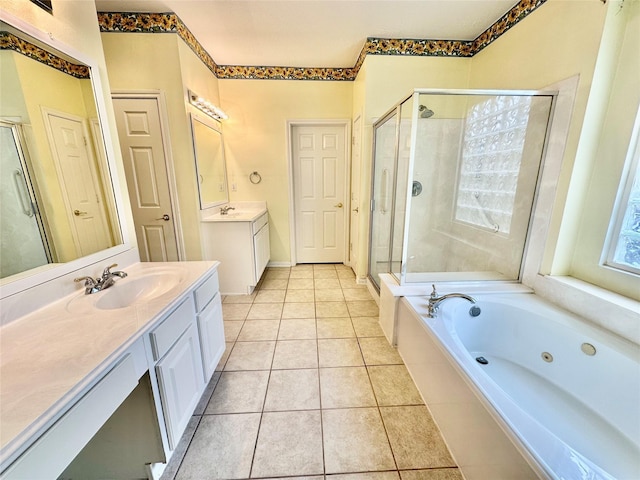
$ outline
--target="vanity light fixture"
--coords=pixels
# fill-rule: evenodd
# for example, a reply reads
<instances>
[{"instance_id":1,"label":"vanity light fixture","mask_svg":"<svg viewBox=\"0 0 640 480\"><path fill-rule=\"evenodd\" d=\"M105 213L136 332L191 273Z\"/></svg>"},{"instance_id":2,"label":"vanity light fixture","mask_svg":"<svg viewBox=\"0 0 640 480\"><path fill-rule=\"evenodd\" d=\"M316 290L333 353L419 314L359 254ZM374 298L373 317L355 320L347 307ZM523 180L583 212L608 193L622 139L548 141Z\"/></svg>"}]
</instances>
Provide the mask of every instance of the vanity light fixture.
<instances>
[{"instance_id":1,"label":"vanity light fixture","mask_svg":"<svg viewBox=\"0 0 640 480\"><path fill-rule=\"evenodd\" d=\"M193 91L189 90L188 93L189 98L189 102L194 106L203 112L217 121L220 121L228 119L228 115L218 107L214 105L210 102L194 93Z\"/></svg>"}]
</instances>

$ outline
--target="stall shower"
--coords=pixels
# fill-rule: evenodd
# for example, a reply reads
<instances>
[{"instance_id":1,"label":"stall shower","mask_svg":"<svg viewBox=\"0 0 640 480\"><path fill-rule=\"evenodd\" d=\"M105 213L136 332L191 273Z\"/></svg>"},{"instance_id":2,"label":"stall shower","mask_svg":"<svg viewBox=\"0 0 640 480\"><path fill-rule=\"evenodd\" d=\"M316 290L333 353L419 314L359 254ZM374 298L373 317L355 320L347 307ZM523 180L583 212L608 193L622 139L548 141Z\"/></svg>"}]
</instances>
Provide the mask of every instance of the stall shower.
<instances>
[{"instance_id":1,"label":"stall shower","mask_svg":"<svg viewBox=\"0 0 640 480\"><path fill-rule=\"evenodd\" d=\"M519 280L520 271L556 92L534 91L437 90L416 89L411 95L392 108L374 124L374 160L371 210L369 278L379 289L379 273L392 273L401 284L429 281L458 280Z\"/></svg>"}]
</instances>

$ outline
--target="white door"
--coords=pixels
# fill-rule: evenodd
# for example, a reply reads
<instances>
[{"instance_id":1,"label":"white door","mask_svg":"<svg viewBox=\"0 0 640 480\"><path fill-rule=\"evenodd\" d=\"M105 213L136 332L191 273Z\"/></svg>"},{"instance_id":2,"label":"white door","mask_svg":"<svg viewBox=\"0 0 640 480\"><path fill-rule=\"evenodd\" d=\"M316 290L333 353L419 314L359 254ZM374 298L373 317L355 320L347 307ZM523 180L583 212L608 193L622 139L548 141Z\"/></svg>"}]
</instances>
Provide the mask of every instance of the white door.
<instances>
[{"instance_id":1,"label":"white door","mask_svg":"<svg viewBox=\"0 0 640 480\"><path fill-rule=\"evenodd\" d=\"M72 229L72 235L79 255L84 256L111 247L113 243L108 225L106 207L96 171L95 161L88 149L87 132L82 118L64 113L43 109L44 119L57 172L61 182L63 197Z\"/></svg>"},{"instance_id":2,"label":"white door","mask_svg":"<svg viewBox=\"0 0 640 480\"><path fill-rule=\"evenodd\" d=\"M341 125L293 125L292 130L292 141L296 246L296 259L298 263L342 263L345 259L345 163L346 159L345 136L345 128Z\"/></svg>"},{"instance_id":3,"label":"white door","mask_svg":"<svg viewBox=\"0 0 640 480\"><path fill-rule=\"evenodd\" d=\"M350 261L350 265L354 273L358 275L359 235L359 220L360 191L361 151L362 121L360 116L355 119L353 124L352 143L351 183L351 201L350 224L350 251L349 255Z\"/></svg>"},{"instance_id":4,"label":"white door","mask_svg":"<svg viewBox=\"0 0 640 480\"><path fill-rule=\"evenodd\" d=\"M166 162L166 155L160 118L159 101L155 98L121 98L114 96L113 101L120 144L140 255L142 261L178 261L178 251Z\"/></svg>"}]
</instances>

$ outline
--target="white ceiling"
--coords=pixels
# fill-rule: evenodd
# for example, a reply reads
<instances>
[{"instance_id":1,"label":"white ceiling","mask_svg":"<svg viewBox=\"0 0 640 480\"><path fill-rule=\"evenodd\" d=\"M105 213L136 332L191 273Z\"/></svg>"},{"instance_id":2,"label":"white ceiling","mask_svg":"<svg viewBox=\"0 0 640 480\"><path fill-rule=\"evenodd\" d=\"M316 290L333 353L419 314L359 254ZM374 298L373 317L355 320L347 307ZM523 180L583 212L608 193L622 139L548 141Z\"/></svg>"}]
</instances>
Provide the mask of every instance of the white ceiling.
<instances>
[{"instance_id":1,"label":"white ceiling","mask_svg":"<svg viewBox=\"0 0 640 480\"><path fill-rule=\"evenodd\" d=\"M219 65L323 67L353 67L367 37L439 39L448 40L473 40L511 8L517 0L96 0L97 11L138 12L175 12Z\"/></svg>"}]
</instances>

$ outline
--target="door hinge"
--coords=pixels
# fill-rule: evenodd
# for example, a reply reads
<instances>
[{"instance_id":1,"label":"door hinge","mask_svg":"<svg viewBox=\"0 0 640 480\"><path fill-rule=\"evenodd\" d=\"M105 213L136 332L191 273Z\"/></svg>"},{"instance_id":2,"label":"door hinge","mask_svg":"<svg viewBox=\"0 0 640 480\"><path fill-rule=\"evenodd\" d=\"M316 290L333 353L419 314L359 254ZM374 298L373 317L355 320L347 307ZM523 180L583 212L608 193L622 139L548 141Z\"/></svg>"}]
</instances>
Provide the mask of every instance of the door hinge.
<instances>
[{"instance_id":1,"label":"door hinge","mask_svg":"<svg viewBox=\"0 0 640 480\"><path fill-rule=\"evenodd\" d=\"M83 137L84 145L87 146L88 146L87 138L83 136L82 139Z\"/></svg>"},{"instance_id":2,"label":"door hinge","mask_svg":"<svg viewBox=\"0 0 640 480\"><path fill-rule=\"evenodd\" d=\"M355 136L352 136L352 145L355 145L356 141L356 140Z\"/></svg>"}]
</instances>

